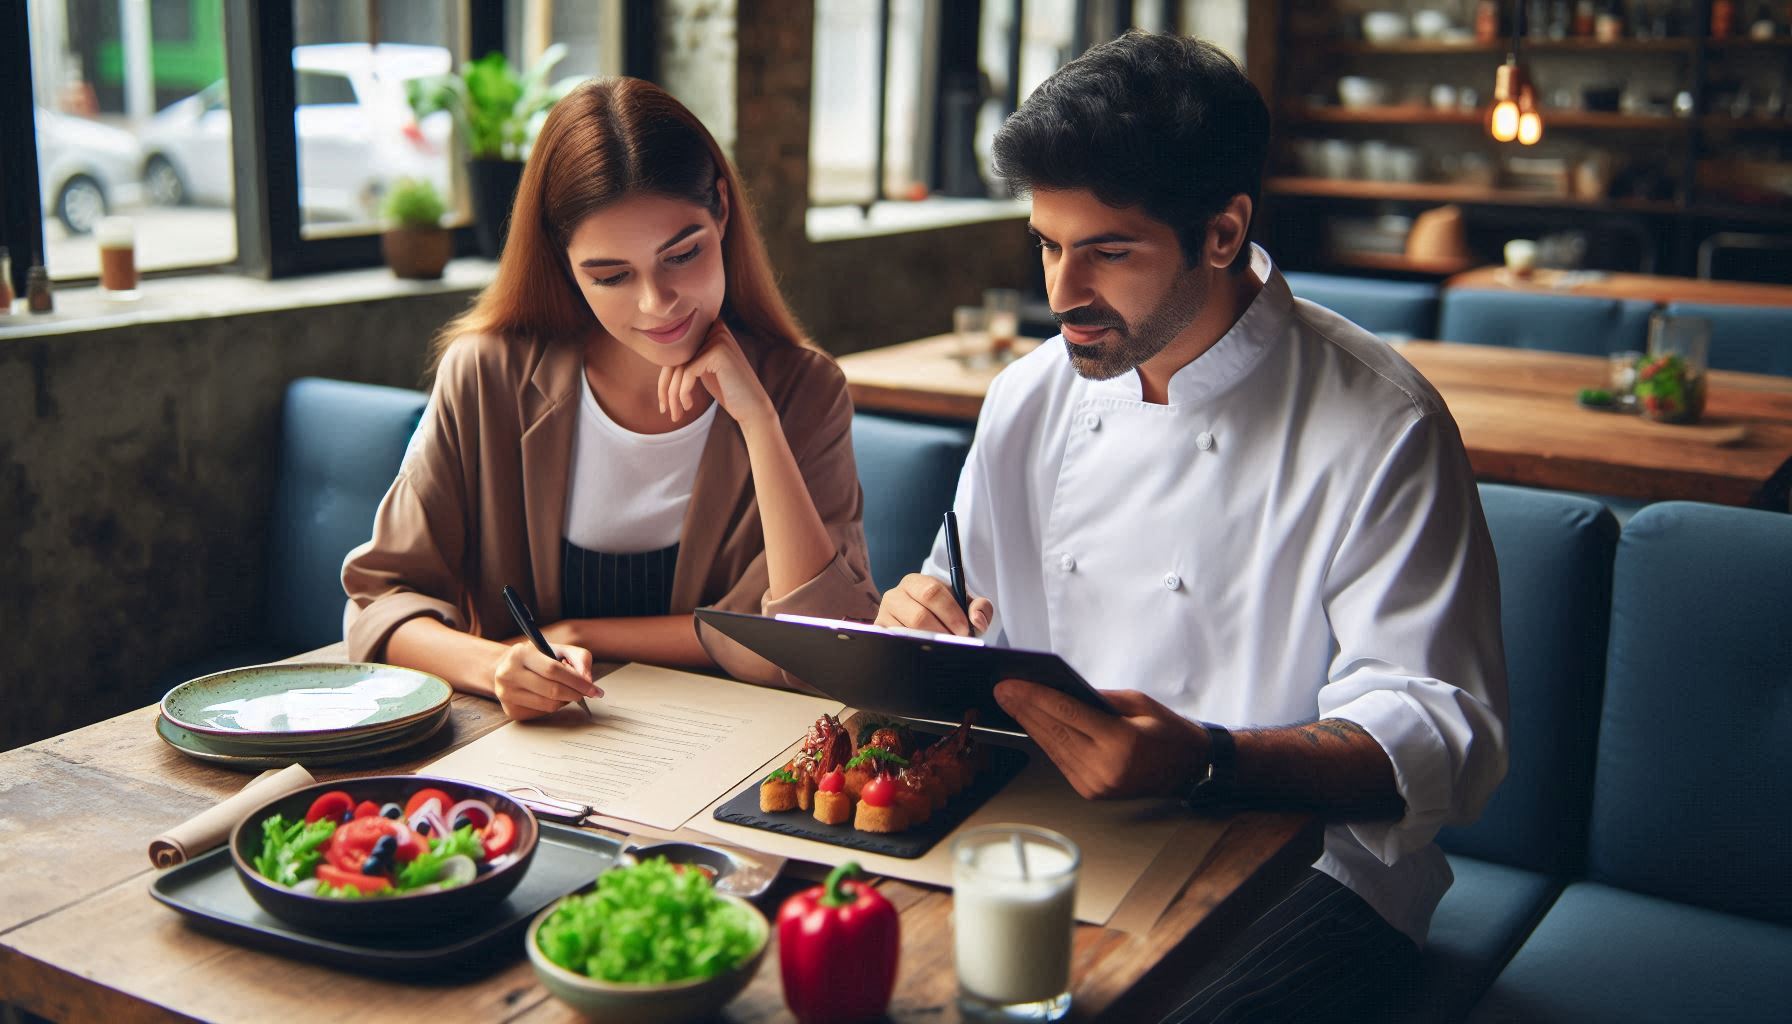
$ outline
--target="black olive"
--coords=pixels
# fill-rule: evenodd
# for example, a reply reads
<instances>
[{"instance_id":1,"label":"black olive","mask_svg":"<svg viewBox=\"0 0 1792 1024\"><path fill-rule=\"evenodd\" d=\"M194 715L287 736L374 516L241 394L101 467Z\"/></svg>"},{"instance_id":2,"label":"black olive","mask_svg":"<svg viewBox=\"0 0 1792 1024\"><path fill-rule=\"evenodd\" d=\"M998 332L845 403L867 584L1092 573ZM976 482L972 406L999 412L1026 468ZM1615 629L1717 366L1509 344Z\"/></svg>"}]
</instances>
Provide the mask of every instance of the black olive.
<instances>
[{"instance_id":1,"label":"black olive","mask_svg":"<svg viewBox=\"0 0 1792 1024\"><path fill-rule=\"evenodd\" d=\"M457 816L451 826L451 831L458 831L463 828L468 827L475 827L476 824L470 816L463 812L461 815Z\"/></svg>"},{"instance_id":2,"label":"black olive","mask_svg":"<svg viewBox=\"0 0 1792 1024\"><path fill-rule=\"evenodd\" d=\"M381 857L389 860L397 849L398 841L396 837L388 834L380 837L374 845L371 851L371 855Z\"/></svg>"},{"instance_id":3,"label":"black olive","mask_svg":"<svg viewBox=\"0 0 1792 1024\"><path fill-rule=\"evenodd\" d=\"M403 809L399 804L390 802L383 805L380 809L380 815L385 818L392 819L399 819L403 817Z\"/></svg>"},{"instance_id":4,"label":"black olive","mask_svg":"<svg viewBox=\"0 0 1792 1024\"><path fill-rule=\"evenodd\" d=\"M377 855L371 855L362 862L361 869L363 874L371 876L385 874L387 869L387 860Z\"/></svg>"},{"instance_id":5,"label":"black olive","mask_svg":"<svg viewBox=\"0 0 1792 1024\"><path fill-rule=\"evenodd\" d=\"M354 820L354 812L352 807L349 810L344 812L341 818L341 823L346 823Z\"/></svg>"},{"instance_id":6,"label":"black olive","mask_svg":"<svg viewBox=\"0 0 1792 1024\"><path fill-rule=\"evenodd\" d=\"M487 860L481 859L476 862L476 875L483 875L491 870L491 865Z\"/></svg>"},{"instance_id":7,"label":"black olive","mask_svg":"<svg viewBox=\"0 0 1792 1024\"><path fill-rule=\"evenodd\" d=\"M415 831L420 835L428 836L432 830L427 820L421 820L416 823Z\"/></svg>"}]
</instances>

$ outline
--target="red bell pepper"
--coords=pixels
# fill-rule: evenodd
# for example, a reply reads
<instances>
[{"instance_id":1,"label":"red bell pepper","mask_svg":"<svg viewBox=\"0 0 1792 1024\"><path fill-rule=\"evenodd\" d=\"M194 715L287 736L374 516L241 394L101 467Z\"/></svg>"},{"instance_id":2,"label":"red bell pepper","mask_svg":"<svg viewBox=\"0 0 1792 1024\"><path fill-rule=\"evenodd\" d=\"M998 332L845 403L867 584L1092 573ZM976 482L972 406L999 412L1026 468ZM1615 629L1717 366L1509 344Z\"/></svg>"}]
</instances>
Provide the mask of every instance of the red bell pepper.
<instances>
[{"instance_id":1,"label":"red bell pepper","mask_svg":"<svg viewBox=\"0 0 1792 1024\"><path fill-rule=\"evenodd\" d=\"M824 884L797 894L783 904L778 919L781 970L786 1004L802 1024L842 1024L878 1017L886 1011L894 987L900 946L899 918L895 907L867 883L845 880L861 873L858 864L848 861L831 872Z\"/></svg>"}]
</instances>

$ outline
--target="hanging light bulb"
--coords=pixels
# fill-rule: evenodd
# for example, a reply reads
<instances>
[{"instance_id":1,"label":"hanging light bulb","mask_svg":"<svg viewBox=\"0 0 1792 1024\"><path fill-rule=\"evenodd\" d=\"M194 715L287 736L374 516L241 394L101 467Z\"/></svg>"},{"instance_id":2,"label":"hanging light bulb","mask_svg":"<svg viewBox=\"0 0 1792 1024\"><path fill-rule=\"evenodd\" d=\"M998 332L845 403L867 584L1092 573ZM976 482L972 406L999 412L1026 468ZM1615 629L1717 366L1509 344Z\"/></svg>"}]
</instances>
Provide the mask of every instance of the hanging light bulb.
<instances>
[{"instance_id":1,"label":"hanging light bulb","mask_svg":"<svg viewBox=\"0 0 1792 1024\"><path fill-rule=\"evenodd\" d=\"M1521 87L1518 104L1519 113L1516 126L1516 137L1519 144L1527 146L1534 145L1540 140L1543 130L1542 118L1535 102L1534 90L1529 82L1525 81Z\"/></svg>"},{"instance_id":2,"label":"hanging light bulb","mask_svg":"<svg viewBox=\"0 0 1792 1024\"><path fill-rule=\"evenodd\" d=\"M1513 54L1497 71L1489 127L1492 137L1498 142L1510 142L1518 137L1521 114L1518 103L1522 73Z\"/></svg>"}]
</instances>

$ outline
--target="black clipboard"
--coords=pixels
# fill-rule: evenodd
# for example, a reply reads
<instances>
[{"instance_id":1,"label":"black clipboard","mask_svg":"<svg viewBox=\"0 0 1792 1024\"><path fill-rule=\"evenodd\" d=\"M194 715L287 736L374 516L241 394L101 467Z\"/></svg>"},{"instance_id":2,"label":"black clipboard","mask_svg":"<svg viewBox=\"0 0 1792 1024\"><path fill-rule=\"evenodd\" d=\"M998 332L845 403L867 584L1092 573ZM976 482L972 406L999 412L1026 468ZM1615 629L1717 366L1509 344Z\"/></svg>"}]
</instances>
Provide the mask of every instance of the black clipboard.
<instances>
[{"instance_id":1,"label":"black clipboard","mask_svg":"<svg viewBox=\"0 0 1792 1024\"><path fill-rule=\"evenodd\" d=\"M768 617L701 607L694 612L698 619L828 696L858 710L918 720L956 725L969 710L976 713L975 727L1020 734L1025 730L996 703L992 690L1001 679L1018 678L1042 684L1113 715L1119 713L1061 657L1052 653L993 646L976 639L848 621L787 615Z\"/></svg>"}]
</instances>

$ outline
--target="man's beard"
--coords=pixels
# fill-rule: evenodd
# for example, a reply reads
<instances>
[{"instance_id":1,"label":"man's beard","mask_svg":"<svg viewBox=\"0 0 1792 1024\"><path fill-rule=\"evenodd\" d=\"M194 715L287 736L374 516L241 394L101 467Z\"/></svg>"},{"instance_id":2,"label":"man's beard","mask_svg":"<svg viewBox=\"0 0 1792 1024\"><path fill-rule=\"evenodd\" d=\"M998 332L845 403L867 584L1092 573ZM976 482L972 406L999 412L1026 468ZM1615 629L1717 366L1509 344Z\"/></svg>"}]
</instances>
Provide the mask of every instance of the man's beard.
<instances>
[{"instance_id":1,"label":"man's beard","mask_svg":"<svg viewBox=\"0 0 1792 1024\"><path fill-rule=\"evenodd\" d=\"M1052 315L1059 323L1082 327L1102 326L1112 328L1108 339L1095 344L1081 345L1066 340L1065 345L1074 370L1085 379L1107 380L1133 370L1160 352L1197 318L1205 305L1206 297L1198 272L1190 270L1179 274L1164 297L1136 326L1128 323L1115 312L1087 306Z\"/></svg>"}]
</instances>

